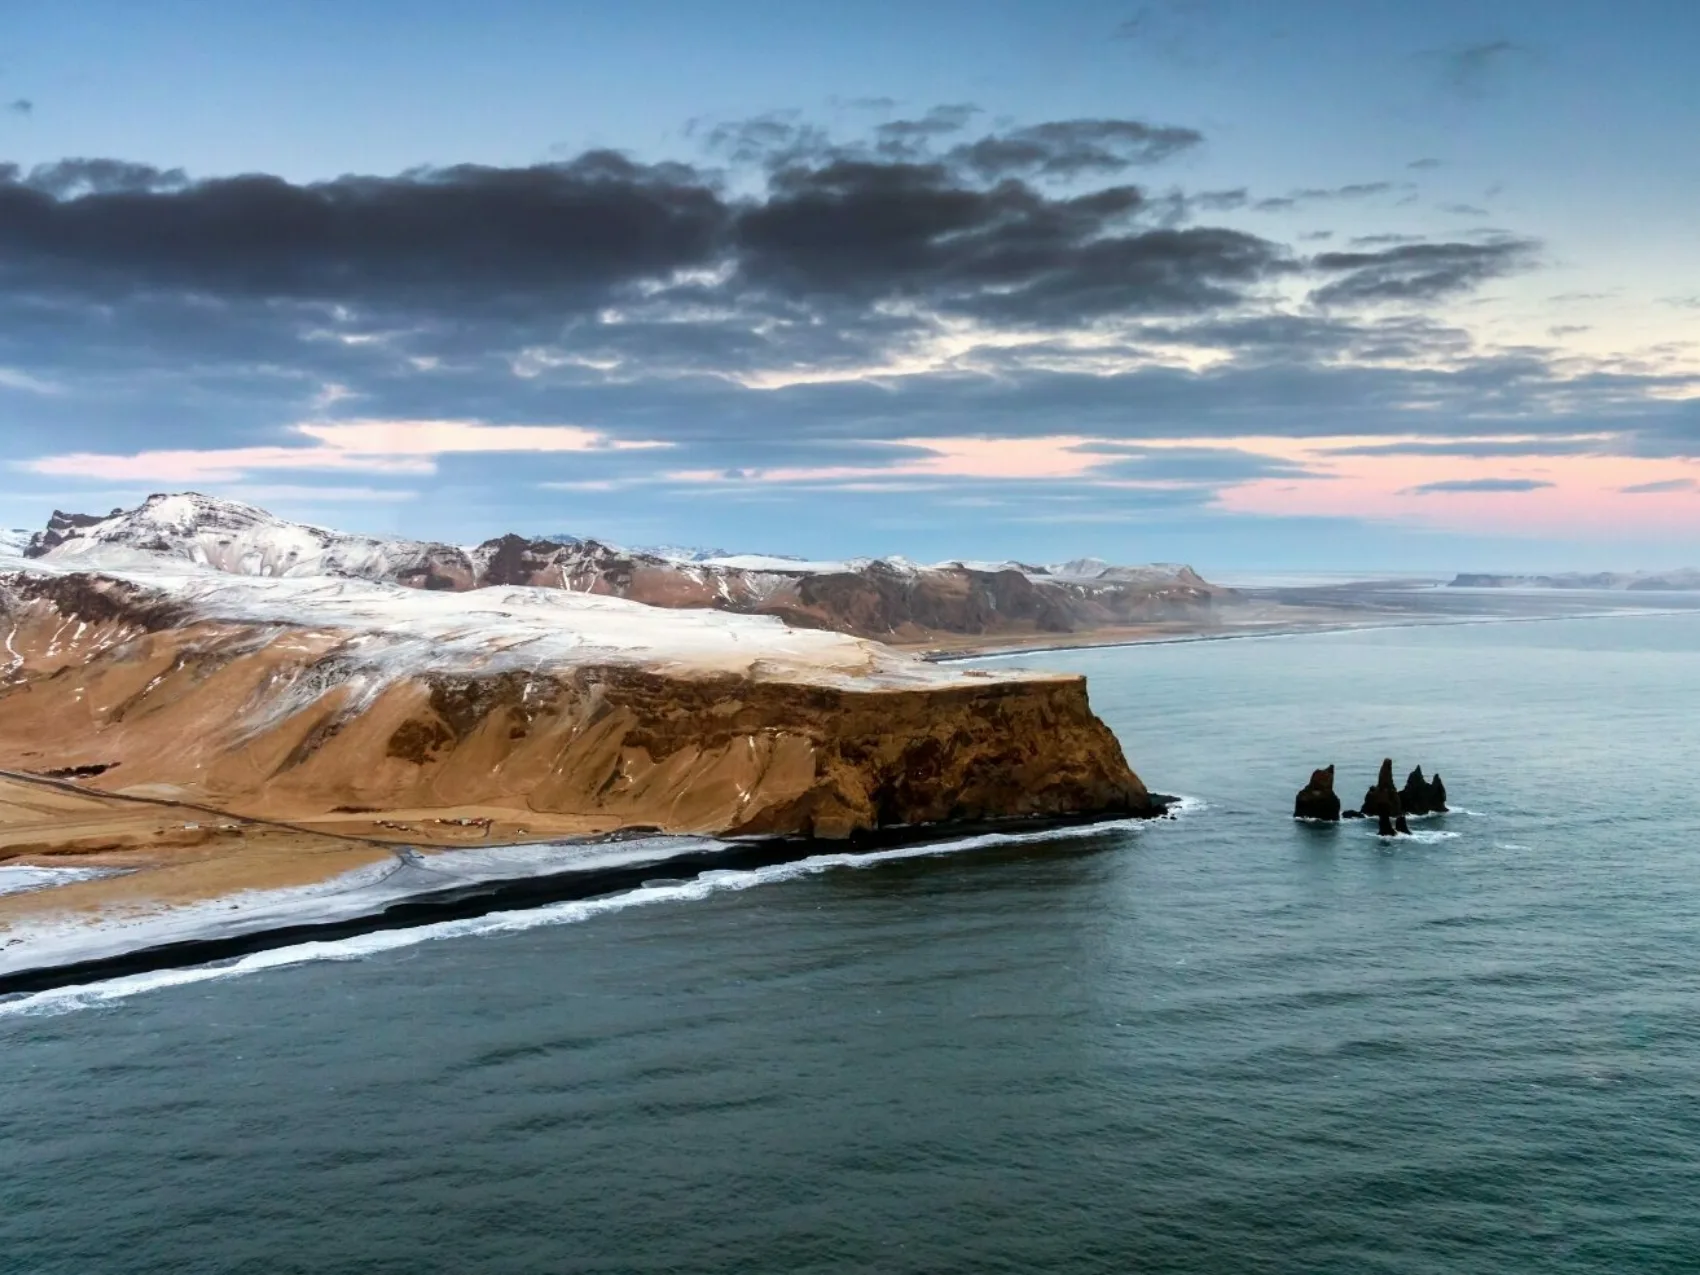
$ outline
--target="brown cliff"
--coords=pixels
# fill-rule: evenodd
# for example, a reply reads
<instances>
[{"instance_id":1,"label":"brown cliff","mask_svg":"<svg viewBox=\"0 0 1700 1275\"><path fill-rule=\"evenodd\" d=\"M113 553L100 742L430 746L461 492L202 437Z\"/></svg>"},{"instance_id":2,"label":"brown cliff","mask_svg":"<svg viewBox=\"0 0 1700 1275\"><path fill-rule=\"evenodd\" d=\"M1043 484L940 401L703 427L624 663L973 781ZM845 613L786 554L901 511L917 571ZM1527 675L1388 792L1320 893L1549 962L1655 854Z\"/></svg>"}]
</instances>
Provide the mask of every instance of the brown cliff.
<instances>
[{"instance_id":1,"label":"brown cliff","mask_svg":"<svg viewBox=\"0 0 1700 1275\"><path fill-rule=\"evenodd\" d=\"M467 639L475 652L511 643L529 662L462 662L448 640L326 622L321 614L291 614L308 592L245 585L244 614L230 614L229 584L193 599L135 582L89 574L0 576L0 620L16 662L0 671L0 767L29 773L80 772L90 788L195 802L237 814L425 843L462 844L470 836L562 834L647 825L678 833L789 833L833 837L900 825L1022 816L1147 815L1161 812L1089 706L1083 678L944 672L841 635L791 634L771 621L720 619L738 641L786 645L742 651L734 661L668 658L661 636L641 655L549 660L541 642L562 637L551 628L527 637L494 598L475 600L492 637ZM559 615L684 624L627 604L564 598ZM358 586L355 601L417 613L404 591ZM351 605L339 592L326 615Z\"/></svg>"}]
</instances>

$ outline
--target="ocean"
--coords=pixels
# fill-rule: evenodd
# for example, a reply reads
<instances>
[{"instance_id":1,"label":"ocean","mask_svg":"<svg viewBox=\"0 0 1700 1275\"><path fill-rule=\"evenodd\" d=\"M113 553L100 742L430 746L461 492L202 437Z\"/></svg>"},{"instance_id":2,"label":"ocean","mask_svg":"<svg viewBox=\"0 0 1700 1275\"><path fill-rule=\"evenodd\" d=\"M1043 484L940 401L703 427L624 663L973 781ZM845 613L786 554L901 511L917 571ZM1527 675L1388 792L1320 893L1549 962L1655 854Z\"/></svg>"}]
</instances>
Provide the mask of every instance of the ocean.
<instances>
[{"instance_id":1,"label":"ocean","mask_svg":"<svg viewBox=\"0 0 1700 1275\"><path fill-rule=\"evenodd\" d=\"M0 1002L0 1272L54 1272L1158 1272L1269 1275L1458 1272L1693 1272L1700 1269L1700 870L1700 614L1412 628L1022 656L1022 663L1086 672L1095 704L1151 787L1188 798L1177 820L816 859L466 922L265 953L226 970L175 971ZM1363 823L1296 825L1291 800L1315 766L1336 763L1345 804L1355 806L1383 757L1441 772L1458 809L1388 843Z\"/></svg>"}]
</instances>

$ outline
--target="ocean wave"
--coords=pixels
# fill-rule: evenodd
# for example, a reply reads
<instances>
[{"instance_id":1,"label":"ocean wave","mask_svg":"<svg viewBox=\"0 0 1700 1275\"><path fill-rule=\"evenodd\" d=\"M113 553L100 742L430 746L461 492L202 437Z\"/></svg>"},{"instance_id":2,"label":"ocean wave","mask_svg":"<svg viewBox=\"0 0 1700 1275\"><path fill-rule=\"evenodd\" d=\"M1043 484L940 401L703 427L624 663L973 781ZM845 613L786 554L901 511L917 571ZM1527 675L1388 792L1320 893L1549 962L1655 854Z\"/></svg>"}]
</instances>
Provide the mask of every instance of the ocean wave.
<instances>
[{"instance_id":1,"label":"ocean wave","mask_svg":"<svg viewBox=\"0 0 1700 1275\"><path fill-rule=\"evenodd\" d=\"M1463 834L1452 830L1417 828L1408 833L1389 837L1382 837L1371 823L1367 831L1369 838L1388 843L1405 842L1420 844L1434 844L1458 838Z\"/></svg>"},{"instance_id":2,"label":"ocean wave","mask_svg":"<svg viewBox=\"0 0 1700 1275\"><path fill-rule=\"evenodd\" d=\"M1126 819L1017 833L988 833L864 852L824 853L761 868L706 870L690 881L657 881L620 894L426 924L409 928L381 930L340 939L304 942L253 953L227 963L166 969L24 995L0 1002L0 1018L63 1013L106 1005L149 992L238 977L314 962L357 960L434 941L517 933L544 927L578 923L625 910L658 904L702 901L718 893L774 884L838 869L862 869L900 860L938 856L991 847L1076 839L1161 825L1162 820ZM1204 803L1182 797L1171 809L1178 817L1203 807Z\"/></svg>"}]
</instances>

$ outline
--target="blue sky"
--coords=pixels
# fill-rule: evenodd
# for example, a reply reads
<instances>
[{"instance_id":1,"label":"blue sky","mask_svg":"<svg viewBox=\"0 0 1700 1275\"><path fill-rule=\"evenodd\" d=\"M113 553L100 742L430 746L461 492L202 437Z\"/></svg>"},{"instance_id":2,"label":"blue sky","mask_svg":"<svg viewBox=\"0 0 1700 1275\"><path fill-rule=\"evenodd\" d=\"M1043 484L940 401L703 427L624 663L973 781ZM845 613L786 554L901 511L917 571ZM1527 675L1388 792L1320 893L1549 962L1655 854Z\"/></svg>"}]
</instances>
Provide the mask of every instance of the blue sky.
<instances>
[{"instance_id":1,"label":"blue sky","mask_svg":"<svg viewBox=\"0 0 1700 1275\"><path fill-rule=\"evenodd\" d=\"M32 526L54 508L98 509L192 486L334 525L467 540L514 530L796 552L1194 560L1204 570L1655 566L1700 560L1700 194L1697 6L1661 0L1571 4L1151 3L376 3L63 2L11 11L0 53L0 244L0 522Z\"/></svg>"}]
</instances>

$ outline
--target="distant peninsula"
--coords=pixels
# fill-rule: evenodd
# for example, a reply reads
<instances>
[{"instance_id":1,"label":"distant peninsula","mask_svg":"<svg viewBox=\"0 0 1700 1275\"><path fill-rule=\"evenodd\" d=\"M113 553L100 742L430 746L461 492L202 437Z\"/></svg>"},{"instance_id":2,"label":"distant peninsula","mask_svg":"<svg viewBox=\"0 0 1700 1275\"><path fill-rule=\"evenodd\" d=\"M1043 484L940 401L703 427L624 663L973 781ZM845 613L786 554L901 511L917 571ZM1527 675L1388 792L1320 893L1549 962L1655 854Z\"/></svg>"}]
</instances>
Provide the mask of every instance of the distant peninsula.
<instances>
[{"instance_id":1,"label":"distant peninsula","mask_svg":"<svg viewBox=\"0 0 1700 1275\"><path fill-rule=\"evenodd\" d=\"M1684 568L1667 571L1631 573L1616 572L1537 574L1459 573L1449 583L1449 587L1483 589L1524 588L1643 592L1669 591L1674 592L1700 591L1700 568Z\"/></svg>"}]
</instances>

